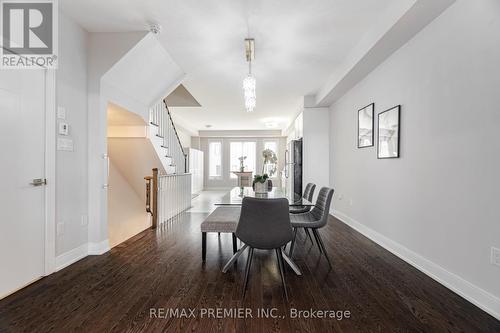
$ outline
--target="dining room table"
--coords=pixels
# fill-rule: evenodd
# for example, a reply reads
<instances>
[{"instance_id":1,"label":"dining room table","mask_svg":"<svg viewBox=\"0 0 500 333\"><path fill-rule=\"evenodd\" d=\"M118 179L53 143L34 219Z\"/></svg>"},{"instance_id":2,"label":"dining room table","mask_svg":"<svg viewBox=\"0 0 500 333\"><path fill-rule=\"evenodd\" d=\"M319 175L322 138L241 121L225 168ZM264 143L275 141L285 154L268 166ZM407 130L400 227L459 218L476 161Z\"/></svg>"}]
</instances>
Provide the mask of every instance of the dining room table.
<instances>
[{"instance_id":1,"label":"dining room table","mask_svg":"<svg viewBox=\"0 0 500 333\"><path fill-rule=\"evenodd\" d=\"M281 187L273 187L264 193L258 193L251 187L235 187L213 204L217 206L241 206L244 197L248 197L266 199L271 199L284 198L288 200L290 207L304 206L309 207L314 207L313 203L302 197L302 194L295 193ZM231 266L241 255L245 251L248 246L245 243L224 266L222 271L225 273ZM300 270L290 257L283 252L283 258L285 261L298 276L302 275Z\"/></svg>"},{"instance_id":2,"label":"dining room table","mask_svg":"<svg viewBox=\"0 0 500 333\"><path fill-rule=\"evenodd\" d=\"M281 187L273 187L268 191L264 193L260 193L256 192L252 187L234 187L226 194L219 199L213 203L217 206L241 206L244 197L248 197L266 199L271 199L284 198L288 200L290 207L304 206L308 207L312 207L315 205L313 203L302 197L302 195L291 191Z\"/></svg>"}]
</instances>

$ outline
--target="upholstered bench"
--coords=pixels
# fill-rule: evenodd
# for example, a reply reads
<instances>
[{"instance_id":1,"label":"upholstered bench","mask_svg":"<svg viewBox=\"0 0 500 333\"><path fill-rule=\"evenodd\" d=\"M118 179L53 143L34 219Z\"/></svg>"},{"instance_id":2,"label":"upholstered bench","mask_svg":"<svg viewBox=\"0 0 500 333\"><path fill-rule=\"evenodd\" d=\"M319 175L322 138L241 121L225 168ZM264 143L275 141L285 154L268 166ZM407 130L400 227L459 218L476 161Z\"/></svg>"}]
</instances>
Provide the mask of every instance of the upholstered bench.
<instances>
[{"instance_id":1,"label":"upholstered bench","mask_svg":"<svg viewBox=\"0 0 500 333\"><path fill-rule=\"evenodd\" d=\"M201 225L202 239L202 260L205 261L206 259L206 237L208 232L225 233L232 233L233 249L234 254L237 250L237 240L235 234L239 219L241 207L218 207L209 215Z\"/></svg>"}]
</instances>

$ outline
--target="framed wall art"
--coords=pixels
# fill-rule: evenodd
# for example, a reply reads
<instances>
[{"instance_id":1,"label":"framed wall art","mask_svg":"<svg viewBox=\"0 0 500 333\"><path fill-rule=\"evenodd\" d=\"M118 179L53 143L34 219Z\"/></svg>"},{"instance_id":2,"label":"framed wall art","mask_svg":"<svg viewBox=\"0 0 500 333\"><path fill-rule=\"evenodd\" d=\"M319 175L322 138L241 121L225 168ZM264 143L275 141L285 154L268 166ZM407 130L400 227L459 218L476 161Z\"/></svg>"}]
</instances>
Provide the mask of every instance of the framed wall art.
<instances>
[{"instance_id":1,"label":"framed wall art","mask_svg":"<svg viewBox=\"0 0 500 333\"><path fill-rule=\"evenodd\" d=\"M358 111L358 148L370 147L374 145L374 103L372 103L359 110Z\"/></svg>"},{"instance_id":2,"label":"framed wall art","mask_svg":"<svg viewBox=\"0 0 500 333\"><path fill-rule=\"evenodd\" d=\"M377 156L379 159L394 158L399 158L400 152L399 145L400 147L400 112L401 106L399 105L378 114L378 143Z\"/></svg>"}]
</instances>

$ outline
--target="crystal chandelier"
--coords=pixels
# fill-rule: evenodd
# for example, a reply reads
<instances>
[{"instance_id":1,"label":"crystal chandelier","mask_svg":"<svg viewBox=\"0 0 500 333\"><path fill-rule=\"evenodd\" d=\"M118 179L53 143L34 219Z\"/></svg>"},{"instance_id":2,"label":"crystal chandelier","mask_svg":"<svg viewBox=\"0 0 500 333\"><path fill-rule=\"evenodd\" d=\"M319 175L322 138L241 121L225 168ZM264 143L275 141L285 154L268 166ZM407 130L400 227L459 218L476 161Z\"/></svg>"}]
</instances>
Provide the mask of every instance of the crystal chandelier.
<instances>
[{"instance_id":1,"label":"crystal chandelier","mask_svg":"<svg viewBox=\"0 0 500 333\"><path fill-rule=\"evenodd\" d=\"M246 111L249 112L253 112L256 105L256 81L254 77L253 77L251 73L248 74L248 75L243 81L244 98Z\"/></svg>"},{"instance_id":2,"label":"crystal chandelier","mask_svg":"<svg viewBox=\"0 0 500 333\"><path fill-rule=\"evenodd\" d=\"M251 71L252 60L255 58L254 47L254 39L247 38L249 39L245 39L246 57L247 61L249 64L249 72L247 76L243 81L243 86L245 107L247 112L253 112L256 106L256 80Z\"/></svg>"}]
</instances>

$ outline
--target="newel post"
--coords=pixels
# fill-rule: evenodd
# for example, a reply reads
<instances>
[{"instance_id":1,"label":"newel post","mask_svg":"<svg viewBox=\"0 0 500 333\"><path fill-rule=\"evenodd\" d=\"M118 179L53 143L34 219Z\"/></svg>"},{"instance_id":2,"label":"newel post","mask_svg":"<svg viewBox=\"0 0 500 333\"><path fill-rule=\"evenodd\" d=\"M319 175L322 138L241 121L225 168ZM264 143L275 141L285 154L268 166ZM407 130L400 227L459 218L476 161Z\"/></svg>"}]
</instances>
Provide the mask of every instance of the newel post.
<instances>
[{"instance_id":1,"label":"newel post","mask_svg":"<svg viewBox=\"0 0 500 333\"><path fill-rule=\"evenodd\" d=\"M152 213L152 229L156 229L156 228L158 224L158 171L157 167L152 169L153 174L152 185L152 208L153 206Z\"/></svg>"}]
</instances>

